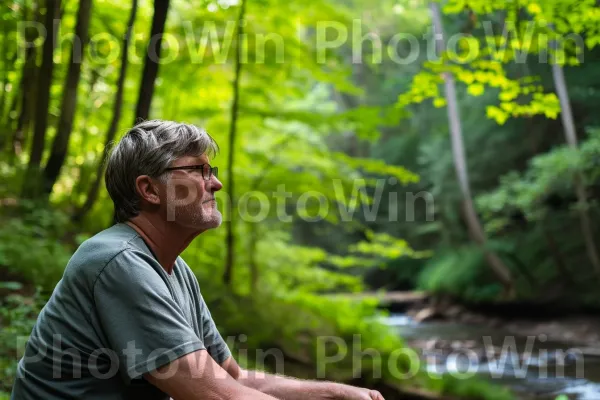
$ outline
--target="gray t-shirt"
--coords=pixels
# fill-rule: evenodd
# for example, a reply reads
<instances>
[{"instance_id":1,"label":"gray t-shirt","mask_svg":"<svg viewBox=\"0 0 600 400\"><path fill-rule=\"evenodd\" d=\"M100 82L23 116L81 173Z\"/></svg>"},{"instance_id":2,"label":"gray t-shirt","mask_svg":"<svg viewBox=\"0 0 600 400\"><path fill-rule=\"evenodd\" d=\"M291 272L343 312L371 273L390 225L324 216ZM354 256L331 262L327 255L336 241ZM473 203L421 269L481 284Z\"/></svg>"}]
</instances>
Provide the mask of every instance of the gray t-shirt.
<instances>
[{"instance_id":1,"label":"gray t-shirt","mask_svg":"<svg viewBox=\"0 0 600 400\"><path fill-rule=\"evenodd\" d=\"M142 378L143 374L156 369L186 354L205 348L217 363L222 363L232 354L221 336L201 295L197 279L184 261L178 257L171 275L166 273L138 233L126 224L117 224L84 242L69 261L64 274L38 318L26 346L24 356L19 362L11 399L17 400L60 399L165 399L169 397Z\"/></svg>"}]
</instances>

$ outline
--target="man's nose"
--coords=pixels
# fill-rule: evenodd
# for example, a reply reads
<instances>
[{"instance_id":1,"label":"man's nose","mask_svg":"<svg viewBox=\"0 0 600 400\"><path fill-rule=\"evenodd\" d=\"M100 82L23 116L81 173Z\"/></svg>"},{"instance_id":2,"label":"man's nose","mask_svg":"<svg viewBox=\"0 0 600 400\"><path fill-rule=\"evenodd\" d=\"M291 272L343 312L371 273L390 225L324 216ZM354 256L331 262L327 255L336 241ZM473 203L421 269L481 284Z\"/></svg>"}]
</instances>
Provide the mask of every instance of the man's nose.
<instances>
[{"instance_id":1,"label":"man's nose","mask_svg":"<svg viewBox=\"0 0 600 400\"><path fill-rule=\"evenodd\" d=\"M219 179L216 176L212 175L209 181L210 185L209 189L213 192L216 192L222 189L223 185Z\"/></svg>"}]
</instances>

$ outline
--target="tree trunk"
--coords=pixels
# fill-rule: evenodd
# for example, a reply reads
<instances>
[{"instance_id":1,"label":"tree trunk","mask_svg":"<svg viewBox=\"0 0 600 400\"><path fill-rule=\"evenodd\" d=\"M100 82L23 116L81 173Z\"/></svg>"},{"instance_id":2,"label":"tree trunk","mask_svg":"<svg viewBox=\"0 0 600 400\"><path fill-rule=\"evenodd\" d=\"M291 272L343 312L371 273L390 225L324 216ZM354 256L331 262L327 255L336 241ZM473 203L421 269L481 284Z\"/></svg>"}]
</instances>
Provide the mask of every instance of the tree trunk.
<instances>
[{"instance_id":1,"label":"tree trunk","mask_svg":"<svg viewBox=\"0 0 600 400\"><path fill-rule=\"evenodd\" d=\"M4 119L6 122L7 130L10 131L13 127L15 118L14 117L16 114L18 109L18 105L22 96L22 92L19 90L22 85L19 79L19 85L13 91L13 95L9 106L6 112Z\"/></svg>"},{"instance_id":2,"label":"tree trunk","mask_svg":"<svg viewBox=\"0 0 600 400\"><path fill-rule=\"evenodd\" d=\"M82 115L77 129L79 130L81 138L81 151L85 152L88 147L90 132L87 122L90 117L95 110L100 108L104 102L96 103L94 96L89 96L82 111ZM87 190L92 178L92 169L95 170L94 166L87 166L84 164L79 168L79 172L76 184L72 190L71 195L74 211L78 208L77 204L79 200ZM86 93L95 93L96 86L100 77L98 69L92 68L90 72L89 85Z\"/></svg>"},{"instance_id":3,"label":"tree trunk","mask_svg":"<svg viewBox=\"0 0 600 400\"><path fill-rule=\"evenodd\" d=\"M578 209L581 229L586 249L587 255L596 273L600 276L600 261L594 241L593 231L587 208L587 196L581 175L579 173L575 179L576 194L578 201ZM568 91L562 67L554 62L552 68L553 76L556 89L560 101L561 109L561 116L567 142L570 147L577 149L578 145L573 117L568 95Z\"/></svg>"},{"instance_id":4,"label":"tree trunk","mask_svg":"<svg viewBox=\"0 0 600 400\"><path fill-rule=\"evenodd\" d=\"M573 280L569 273L559 244L556 240L551 230L551 227L546 224L545 217L539 223L545 240L546 246L556 267L558 272L563 280L567 283L572 284ZM538 153L538 138L536 137L533 118L529 117L526 121L526 130L529 134L531 154L531 158L535 157ZM532 75L527 61L519 65L517 77L519 81ZM524 94L520 94L517 98L517 102L522 105L527 103L529 97ZM520 26L518 5L515 3L517 19L516 27ZM503 10L501 19L502 21L501 26L504 27L506 14Z\"/></svg>"},{"instance_id":5,"label":"tree trunk","mask_svg":"<svg viewBox=\"0 0 600 400\"><path fill-rule=\"evenodd\" d=\"M33 113L37 74L36 64L37 52L36 47L32 46L26 49L20 85L21 96L20 101L20 109L15 130L12 137L12 150L11 154L18 156L25 146L27 137L30 129L30 124ZM27 42L32 43L37 37L38 32L37 29L30 29L25 32ZM32 7L34 18L36 22L41 22L41 16L39 12L39 4L35 0Z\"/></svg>"},{"instance_id":6,"label":"tree trunk","mask_svg":"<svg viewBox=\"0 0 600 400\"><path fill-rule=\"evenodd\" d=\"M242 53L242 38L244 34L244 22L246 6L246 0L241 0L237 29L237 49L235 57L235 65L233 87L233 97L231 109L229 140L229 150L227 168L227 173L229 186L228 190L231 201L228 220L226 222L226 260L223 278L224 283L229 286L231 285L233 272L235 247L234 226L234 212L233 210L236 199L235 194L235 182L233 169L235 152L235 144L239 105L240 80L242 69L241 59Z\"/></svg>"},{"instance_id":7,"label":"tree trunk","mask_svg":"<svg viewBox=\"0 0 600 400\"><path fill-rule=\"evenodd\" d=\"M124 86L128 63L128 49L138 6L138 0L132 0L132 5L128 22L127 29L122 45L123 53L117 84L117 89L113 106L113 114L106 136L103 152L97 166L95 178L90 187L84 204L73 216L73 222L80 222L92 208L97 198L98 193L103 176L104 167L108 157L109 145L114 139L116 134L119 121L121 117L123 100Z\"/></svg>"},{"instance_id":8,"label":"tree trunk","mask_svg":"<svg viewBox=\"0 0 600 400\"><path fill-rule=\"evenodd\" d=\"M2 53L3 63L1 83L2 85L2 91L0 94L0 125L4 126L8 126L8 118L5 118L5 111L8 94L9 93L6 88L10 82L10 72L13 71L17 58L18 52L15 48L14 54L9 54L9 33L7 28L3 35ZM12 88L15 93L17 88Z\"/></svg>"},{"instance_id":9,"label":"tree trunk","mask_svg":"<svg viewBox=\"0 0 600 400\"><path fill-rule=\"evenodd\" d=\"M134 124L149 118L151 104L153 96L155 83L158 73L161 50L162 36L164 32L169 6L169 0L154 0L154 11L150 35L149 43L147 48L143 73L139 92L139 96L135 112Z\"/></svg>"},{"instance_id":10,"label":"tree trunk","mask_svg":"<svg viewBox=\"0 0 600 400\"><path fill-rule=\"evenodd\" d=\"M36 197L40 193L41 183L39 180L39 172L45 144L45 139L48 122L48 111L50 99L50 91L54 66L53 59L53 55L56 38L54 26L56 20L58 21L61 0L47 0L46 13L44 25L47 33L42 52L42 63L39 72L39 77L35 107L36 113L34 124L34 132L28 165L23 184L22 193L23 197Z\"/></svg>"},{"instance_id":11,"label":"tree trunk","mask_svg":"<svg viewBox=\"0 0 600 400\"><path fill-rule=\"evenodd\" d=\"M462 129L456 95L454 79L451 73L445 72L444 77L448 117L450 124L450 130L454 163L463 199L462 203L465 219L471 238L477 243L483 247L486 261L497 279L503 286L507 297L514 297L514 284L510 270L495 253L485 248L487 240L483 229L475 210L472 199L462 136ZM445 50L443 27L439 4L431 1L430 6L436 39L436 49L440 56Z\"/></svg>"},{"instance_id":12,"label":"tree trunk","mask_svg":"<svg viewBox=\"0 0 600 400\"><path fill-rule=\"evenodd\" d=\"M67 156L69 140L71 135L77 102L77 90L81 75L81 66L83 62L84 50L88 40L89 23L91 14L92 0L80 0L75 29L75 37L80 39L80 49L76 47L77 41L74 42L70 58L69 65L64 87L60 116L50 156L46 165L44 172L43 184L45 193L49 195L52 191L54 185L58 179L62 167Z\"/></svg>"},{"instance_id":13,"label":"tree trunk","mask_svg":"<svg viewBox=\"0 0 600 400\"><path fill-rule=\"evenodd\" d=\"M256 292L258 281L259 276L258 265L256 259L256 251L258 239L257 240L258 234L257 229L258 227L256 222L251 222L248 224L249 232L248 255L248 259L250 270L250 292L252 296Z\"/></svg>"}]
</instances>

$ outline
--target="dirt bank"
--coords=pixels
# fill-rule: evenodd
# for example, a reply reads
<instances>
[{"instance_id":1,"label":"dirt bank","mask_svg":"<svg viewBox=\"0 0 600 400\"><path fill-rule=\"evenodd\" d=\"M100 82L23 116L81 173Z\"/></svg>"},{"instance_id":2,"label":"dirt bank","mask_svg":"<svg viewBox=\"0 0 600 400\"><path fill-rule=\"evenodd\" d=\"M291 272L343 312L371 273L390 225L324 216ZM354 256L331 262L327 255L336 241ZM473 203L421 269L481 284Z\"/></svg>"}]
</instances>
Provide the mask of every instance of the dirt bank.
<instances>
[{"instance_id":1,"label":"dirt bank","mask_svg":"<svg viewBox=\"0 0 600 400\"><path fill-rule=\"evenodd\" d=\"M566 344L593 349L597 349L600 357L600 315L591 313L579 313L559 311L553 316L551 311L546 308L541 309L537 314L534 307L528 308L518 306L486 307L481 305L471 306L456 303L449 299L432 299L413 306L405 313L419 322L435 320L453 321L462 323L501 329L521 336L536 336L545 335L548 340L562 342Z\"/></svg>"}]
</instances>

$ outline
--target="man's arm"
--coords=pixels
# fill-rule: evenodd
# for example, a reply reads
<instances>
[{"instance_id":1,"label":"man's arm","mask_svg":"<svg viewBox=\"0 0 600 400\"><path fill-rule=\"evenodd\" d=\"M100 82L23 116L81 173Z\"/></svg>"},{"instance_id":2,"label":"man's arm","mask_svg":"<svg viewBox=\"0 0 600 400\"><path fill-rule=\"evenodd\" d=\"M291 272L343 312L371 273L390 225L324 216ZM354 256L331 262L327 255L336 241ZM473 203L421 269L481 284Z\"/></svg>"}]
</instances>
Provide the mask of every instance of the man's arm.
<instances>
[{"instance_id":1,"label":"man's arm","mask_svg":"<svg viewBox=\"0 0 600 400\"><path fill-rule=\"evenodd\" d=\"M213 360L206 350L199 350L188 354L152 372L143 375L146 380L174 399L179 400L275 400L273 397L246 386L237 381L226 371Z\"/></svg>"},{"instance_id":2,"label":"man's arm","mask_svg":"<svg viewBox=\"0 0 600 400\"><path fill-rule=\"evenodd\" d=\"M235 379L246 387L251 388L279 399L292 400L316 399L347 400L384 400L381 394L377 391L332 382L305 380L290 378L257 371L249 371L242 369L231 356L222 365L224 369Z\"/></svg>"}]
</instances>

